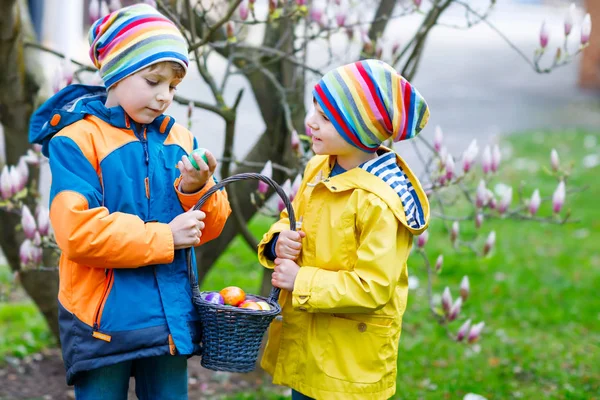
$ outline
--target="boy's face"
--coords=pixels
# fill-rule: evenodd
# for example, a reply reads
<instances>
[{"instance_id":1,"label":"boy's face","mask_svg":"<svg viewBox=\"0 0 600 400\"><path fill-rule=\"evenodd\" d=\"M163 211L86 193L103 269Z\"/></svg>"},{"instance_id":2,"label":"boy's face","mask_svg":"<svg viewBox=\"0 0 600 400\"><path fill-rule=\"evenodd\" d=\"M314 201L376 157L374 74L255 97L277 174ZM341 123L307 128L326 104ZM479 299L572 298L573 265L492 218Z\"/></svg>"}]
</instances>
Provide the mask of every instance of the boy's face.
<instances>
[{"instance_id":1,"label":"boy's face","mask_svg":"<svg viewBox=\"0 0 600 400\"><path fill-rule=\"evenodd\" d=\"M316 155L330 155L343 156L355 153L360 150L348 143L336 130L334 126L325 115L321 107L316 100L313 100L315 111L307 120L307 124L311 130L312 136L312 148Z\"/></svg>"},{"instance_id":2,"label":"boy's face","mask_svg":"<svg viewBox=\"0 0 600 400\"><path fill-rule=\"evenodd\" d=\"M176 75L173 69L168 62L150 66L134 74L129 76L116 84L109 90L109 99L113 97L116 101L135 122L142 124L148 124L154 121L158 116L162 115L171 104L176 90L176 86L182 81ZM107 106L112 106L116 104L109 105L107 100Z\"/></svg>"}]
</instances>

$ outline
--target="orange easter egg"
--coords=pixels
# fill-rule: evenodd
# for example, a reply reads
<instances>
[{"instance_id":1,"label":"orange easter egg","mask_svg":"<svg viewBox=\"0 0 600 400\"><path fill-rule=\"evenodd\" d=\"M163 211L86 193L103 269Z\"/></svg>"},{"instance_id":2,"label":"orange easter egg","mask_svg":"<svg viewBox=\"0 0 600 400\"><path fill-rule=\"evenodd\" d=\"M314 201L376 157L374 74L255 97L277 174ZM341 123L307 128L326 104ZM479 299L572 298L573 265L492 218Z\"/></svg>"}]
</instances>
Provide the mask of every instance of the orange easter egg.
<instances>
[{"instance_id":1,"label":"orange easter egg","mask_svg":"<svg viewBox=\"0 0 600 400\"><path fill-rule=\"evenodd\" d=\"M219 292L224 300L225 304L229 305L236 306L240 305L245 299L245 292L240 288L235 286L231 286L223 289Z\"/></svg>"}]
</instances>

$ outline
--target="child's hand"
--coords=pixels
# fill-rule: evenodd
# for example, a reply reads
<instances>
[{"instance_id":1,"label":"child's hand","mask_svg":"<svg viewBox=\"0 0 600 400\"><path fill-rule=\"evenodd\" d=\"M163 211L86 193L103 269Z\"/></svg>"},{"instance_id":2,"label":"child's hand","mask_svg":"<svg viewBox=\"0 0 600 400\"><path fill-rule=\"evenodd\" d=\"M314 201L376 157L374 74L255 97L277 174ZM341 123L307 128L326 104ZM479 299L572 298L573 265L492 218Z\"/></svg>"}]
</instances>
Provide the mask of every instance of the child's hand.
<instances>
[{"instance_id":1,"label":"child's hand","mask_svg":"<svg viewBox=\"0 0 600 400\"><path fill-rule=\"evenodd\" d=\"M169 223L173 236L174 245L175 249L189 248L190 247L199 244L205 224L202 220L206 217L205 213L199 210L191 210L181 214L176 217Z\"/></svg>"},{"instance_id":2,"label":"child's hand","mask_svg":"<svg viewBox=\"0 0 600 400\"><path fill-rule=\"evenodd\" d=\"M274 262L275 266L271 281L273 286L292 292L294 288L296 277L300 268L298 264L292 260L286 259L276 258Z\"/></svg>"},{"instance_id":3,"label":"child's hand","mask_svg":"<svg viewBox=\"0 0 600 400\"><path fill-rule=\"evenodd\" d=\"M210 178L214 172L217 166L216 158L207 150L205 154L208 161L208 166L199 154L192 154L199 168L198 170L192 165L187 156L184 155L177 165L182 177L179 189L185 193L194 193L200 190Z\"/></svg>"},{"instance_id":4,"label":"child's hand","mask_svg":"<svg viewBox=\"0 0 600 400\"><path fill-rule=\"evenodd\" d=\"M296 260L300 253L302 246L302 239L307 236L305 232L301 231L284 230L279 234L275 248L275 253L278 258L283 259Z\"/></svg>"}]
</instances>

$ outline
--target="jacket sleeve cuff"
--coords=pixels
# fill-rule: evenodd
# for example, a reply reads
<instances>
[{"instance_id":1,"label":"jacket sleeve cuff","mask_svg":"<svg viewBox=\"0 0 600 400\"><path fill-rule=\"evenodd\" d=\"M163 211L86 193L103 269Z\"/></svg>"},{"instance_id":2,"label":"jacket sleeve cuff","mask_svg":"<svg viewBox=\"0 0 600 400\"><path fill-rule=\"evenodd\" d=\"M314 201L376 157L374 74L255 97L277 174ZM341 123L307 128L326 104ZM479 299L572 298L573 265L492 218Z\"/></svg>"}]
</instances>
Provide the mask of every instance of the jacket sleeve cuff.
<instances>
[{"instance_id":1,"label":"jacket sleeve cuff","mask_svg":"<svg viewBox=\"0 0 600 400\"><path fill-rule=\"evenodd\" d=\"M148 235L151 237L151 246L153 251L156 255L156 259L153 260L153 264L167 264L173 262L174 258L174 243L172 231L168 224L162 223L153 222L145 224Z\"/></svg>"},{"instance_id":2,"label":"jacket sleeve cuff","mask_svg":"<svg viewBox=\"0 0 600 400\"><path fill-rule=\"evenodd\" d=\"M210 178L203 187L203 188L198 191L194 193L183 193L180 189L180 185L182 177L181 176L175 180L174 184L174 188L176 192L180 202L185 211L187 211L194 207L200 199L206 192L210 188L215 185L214 179Z\"/></svg>"},{"instance_id":3,"label":"jacket sleeve cuff","mask_svg":"<svg viewBox=\"0 0 600 400\"><path fill-rule=\"evenodd\" d=\"M257 252L259 261L262 266L273 269L274 267L274 262L268 258L267 254L268 252L267 248L271 245L271 240L282 231L287 228L289 230L289 226L287 223L279 221L278 223L274 224L268 232L264 234L262 239L258 246Z\"/></svg>"},{"instance_id":4,"label":"jacket sleeve cuff","mask_svg":"<svg viewBox=\"0 0 600 400\"><path fill-rule=\"evenodd\" d=\"M313 290L313 282L320 268L305 266L307 267L301 267L296 277L294 288L292 295L292 305L295 310L299 311L314 312L318 312L317 303L317 291Z\"/></svg>"}]
</instances>

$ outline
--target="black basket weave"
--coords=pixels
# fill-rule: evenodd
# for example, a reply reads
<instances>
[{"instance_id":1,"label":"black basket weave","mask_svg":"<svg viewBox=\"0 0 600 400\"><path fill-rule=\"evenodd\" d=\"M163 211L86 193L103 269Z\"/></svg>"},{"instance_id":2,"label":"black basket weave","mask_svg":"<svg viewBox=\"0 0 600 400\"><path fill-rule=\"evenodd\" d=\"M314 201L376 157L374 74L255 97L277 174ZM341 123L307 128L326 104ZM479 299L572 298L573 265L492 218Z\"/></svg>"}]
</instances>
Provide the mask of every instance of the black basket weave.
<instances>
[{"instance_id":1,"label":"black basket weave","mask_svg":"<svg viewBox=\"0 0 600 400\"><path fill-rule=\"evenodd\" d=\"M257 358L263 336L270 323L281 311L278 301L280 289L273 287L268 298L248 294L246 298L253 301L266 301L270 306L272 310L255 310L211 303L203 299L204 292L200 292L198 284L191 261L191 249L187 249L188 271L192 292L192 300L200 316L202 324L202 352L201 365L206 368L217 371L240 372L251 372L255 367ZM287 195L277 183L268 177L255 173L243 173L228 177L209 189L200 199L193 209L199 210L212 194L233 182L250 179L263 181L273 188L283 201L288 211L291 230L295 230L296 226L293 208Z\"/></svg>"}]
</instances>

